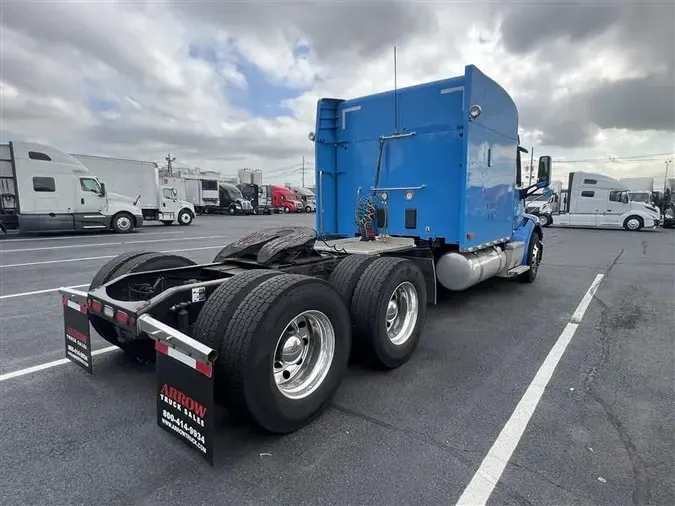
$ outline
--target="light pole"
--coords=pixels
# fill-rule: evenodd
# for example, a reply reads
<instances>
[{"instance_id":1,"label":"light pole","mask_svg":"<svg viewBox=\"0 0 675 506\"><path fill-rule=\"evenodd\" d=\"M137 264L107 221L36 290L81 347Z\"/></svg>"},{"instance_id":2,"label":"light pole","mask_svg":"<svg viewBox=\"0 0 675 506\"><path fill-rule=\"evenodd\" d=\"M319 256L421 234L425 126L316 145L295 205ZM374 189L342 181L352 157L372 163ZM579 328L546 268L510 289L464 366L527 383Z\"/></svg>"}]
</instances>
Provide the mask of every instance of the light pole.
<instances>
[{"instance_id":1,"label":"light pole","mask_svg":"<svg viewBox=\"0 0 675 506\"><path fill-rule=\"evenodd\" d=\"M666 160L665 163L666 169L665 167L664 182L664 196L667 188L667 182L669 166L673 161L671 158L670 160Z\"/></svg>"}]
</instances>

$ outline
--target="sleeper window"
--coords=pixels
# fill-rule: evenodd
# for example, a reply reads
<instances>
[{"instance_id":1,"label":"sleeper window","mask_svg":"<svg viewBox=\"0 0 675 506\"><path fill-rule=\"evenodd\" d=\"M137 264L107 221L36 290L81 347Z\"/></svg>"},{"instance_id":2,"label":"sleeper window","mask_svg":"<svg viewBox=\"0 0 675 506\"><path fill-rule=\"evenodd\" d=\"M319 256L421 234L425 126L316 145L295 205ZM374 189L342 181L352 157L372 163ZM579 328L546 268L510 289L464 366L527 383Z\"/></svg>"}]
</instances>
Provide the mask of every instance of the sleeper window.
<instances>
[{"instance_id":1,"label":"sleeper window","mask_svg":"<svg viewBox=\"0 0 675 506\"><path fill-rule=\"evenodd\" d=\"M47 161L51 161L51 158L47 155L43 153L34 151L29 151L28 156L29 154L29 159L34 160Z\"/></svg>"},{"instance_id":2,"label":"sleeper window","mask_svg":"<svg viewBox=\"0 0 675 506\"><path fill-rule=\"evenodd\" d=\"M54 192L56 191L54 178L48 177L33 177L33 188L35 192Z\"/></svg>"}]
</instances>

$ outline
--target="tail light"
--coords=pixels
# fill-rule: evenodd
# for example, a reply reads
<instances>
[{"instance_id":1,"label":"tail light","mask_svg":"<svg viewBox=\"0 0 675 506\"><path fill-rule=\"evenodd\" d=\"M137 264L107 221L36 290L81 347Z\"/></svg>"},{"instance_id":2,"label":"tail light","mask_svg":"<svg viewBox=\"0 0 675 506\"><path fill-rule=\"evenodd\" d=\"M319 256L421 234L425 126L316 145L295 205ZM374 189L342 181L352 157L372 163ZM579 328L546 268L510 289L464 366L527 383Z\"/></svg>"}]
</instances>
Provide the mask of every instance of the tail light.
<instances>
[{"instance_id":1,"label":"tail light","mask_svg":"<svg viewBox=\"0 0 675 506\"><path fill-rule=\"evenodd\" d=\"M92 299L88 299L88 305L91 310L91 311L99 313L103 311L103 304L100 302Z\"/></svg>"},{"instance_id":2,"label":"tail light","mask_svg":"<svg viewBox=\"0 0 675 506\"><path fill-rule=\"evenodd\" d=\"M119 323L125 326L129 324L129 317L126 312L121 311L117 311L115 314L115 320Z\"/></svg>"}]
</instances>

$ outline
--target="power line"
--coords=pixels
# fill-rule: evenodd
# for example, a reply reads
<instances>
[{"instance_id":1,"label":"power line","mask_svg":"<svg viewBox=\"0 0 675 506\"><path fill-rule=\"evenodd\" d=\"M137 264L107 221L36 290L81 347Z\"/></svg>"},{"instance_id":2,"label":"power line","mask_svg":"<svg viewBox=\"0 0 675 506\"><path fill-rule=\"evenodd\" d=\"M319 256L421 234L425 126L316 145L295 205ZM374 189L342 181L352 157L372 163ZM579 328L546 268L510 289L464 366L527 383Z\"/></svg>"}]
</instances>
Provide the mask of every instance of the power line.
<instances>
[{"instance_id":1,"label":"power line","mask_svg":"<svg viewBox=\"0 0 675 506\"><path fill-rule=\"evenodd\" d=\"M590 162L613 161L632 160L636 161L640 161L641 159L648 160L664 156L671 156L674 152L667 152L665 153L660 153L640 155L622 156L615 156L609 155L605 157L588 159L569 160L559 159L553 161L556 163L577 163Z\"/></svg>"}]
</instances>

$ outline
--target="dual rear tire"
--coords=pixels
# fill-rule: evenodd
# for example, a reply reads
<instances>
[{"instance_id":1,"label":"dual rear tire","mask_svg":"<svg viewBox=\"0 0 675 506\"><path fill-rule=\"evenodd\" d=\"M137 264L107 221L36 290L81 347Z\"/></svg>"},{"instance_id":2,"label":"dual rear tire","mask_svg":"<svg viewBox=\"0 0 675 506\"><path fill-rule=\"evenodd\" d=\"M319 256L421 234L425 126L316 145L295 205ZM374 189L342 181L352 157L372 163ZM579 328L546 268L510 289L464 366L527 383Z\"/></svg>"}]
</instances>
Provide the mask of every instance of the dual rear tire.
<instances>
[{"instance_id":1,"label":"dual rear tire","mask_svg":"<svg viewBox=\"0 0 675 506\"><path fill-rule=\"evenodd\" d=\"M249 420L270 433L287 433L297 430L317 417L328 405L344 376L349 357L351 344L351 325L348 312L338 293L323 280L308 276L284 274L268 271L252 271L237 275L219 286L203 306L194 328L194 338L217 350L220 356L215 365L216 401L226 406L235 417Z\"/></svg>"},{"instance_id":2,"label":"dual rear tire","mask_svg":"<svg viewBox=\"0 0 675 506\"><path fill-rule=\"evenodd\" d=\"M375 257L367 255L353 255L344 259L331 274L329 281L338 291L349 308L353 327L353 338L354 358L378 369L392 369L400 366L409 360L417 346L426 320L427 294L426 280L420 268L410 260L393 257Z\"/></svg>"},{"instance_id":3,"label":"dual rear tire","mask_svg":"<svg viewBox=\"0 0 675 506\"><path fill-rule=\"evenodd\" d=\"M387 369L398 367L408 360L418 343L426 315L426 284L421 270L410 260L349 255L338 265L327 282L318 278L266 270L250 271L234 276L219 286L205 303L194 326L193 338L218 351L214 374L216 401L225 406L235 417L247 420L272 433L287 433L297 430L317 417L329 404L344 376L353 346L359 357L376 367Z\"/></svg>"}]
</instances>

